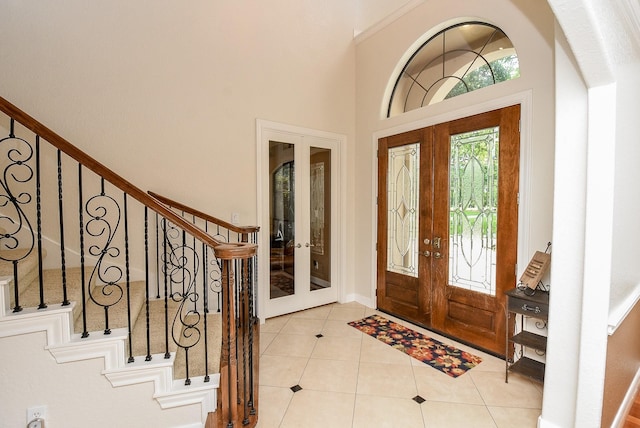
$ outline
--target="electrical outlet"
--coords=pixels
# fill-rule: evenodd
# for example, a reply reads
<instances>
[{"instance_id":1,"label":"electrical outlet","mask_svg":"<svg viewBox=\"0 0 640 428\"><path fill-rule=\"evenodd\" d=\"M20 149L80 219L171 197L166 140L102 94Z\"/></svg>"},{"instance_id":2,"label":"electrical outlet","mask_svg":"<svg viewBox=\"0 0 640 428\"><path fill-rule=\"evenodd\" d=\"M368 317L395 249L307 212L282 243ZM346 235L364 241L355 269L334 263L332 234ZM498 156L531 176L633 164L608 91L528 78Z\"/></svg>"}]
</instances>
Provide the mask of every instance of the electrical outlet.
<instances>
[{"instance_id":1,"label":"electrical outlet","mask_svg":"<svg viewBox=\"0 0 640 428\"><path fill-rule=\"evenodd\" d=\"M239 213L232 213L231 218L231 223L235 225L238 225L240 222L240 217Z\"/></svg>"},{"instance_id":2,"label":"electrical outlet","mask_svg":"<svg viewBox=\"0 0 640 428\"><path fill-rule=\"evenodd\" d=\"M27 426L27 428L45 428L44 425L44 419L39 418L32 420Z\"/></svg>"},{"instance_id":3,"label":"electrical outlet","mask_svg":"<svg viewBox=\"0 0 640 428\"><path fill-rule=\"evenodd\" d=\"M39 419L44 420L46 417L47 406L34 406L27 409L27 422L29 428L43 428L44 426L43 422L35 421L35 425L30 422Z\"/></svg>"}]
</instances>

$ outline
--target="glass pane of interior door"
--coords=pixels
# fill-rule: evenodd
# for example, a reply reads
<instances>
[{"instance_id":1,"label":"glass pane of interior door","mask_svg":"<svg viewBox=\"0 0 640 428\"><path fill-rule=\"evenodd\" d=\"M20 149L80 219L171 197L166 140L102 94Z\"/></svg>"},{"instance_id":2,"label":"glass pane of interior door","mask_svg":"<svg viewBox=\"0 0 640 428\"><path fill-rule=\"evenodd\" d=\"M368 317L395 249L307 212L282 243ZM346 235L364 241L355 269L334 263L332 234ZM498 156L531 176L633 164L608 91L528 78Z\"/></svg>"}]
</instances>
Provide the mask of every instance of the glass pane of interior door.
<instances>
[{"instance_id":1,"label":"glass pane of interior door","mask_svg":"<svg viewBox=\"0 0 640 428\"><path fill-rule=\"evenodd\" d=\"M451 136L450 167L450 211L449 234L450 238L449 271L449 285L495 296L496 290L496 255L497 239L499 127L492 127Z\"/></svg>"},{"instance_id":2,"label":"glass pane of interior door","mask_svg":"<svg viewBox=\"0 0 640 428\"><path fill-rule=\"evenodd\" d=\"M270 188L270 299L293 295L295 292L295 257L294 245L295 239L295 208L294 177L295 169L293 144L270 141L269 148L269 168L271 177Z\"/></svg>"},{"instance_id":3,"label":"glass pane of interior door","mask_svg":"<svg viewBox=\"0 0 640 428\"><path fill-rule=\"evenodd\" d=\"M388 151L387 204L389 212L387 214L388 231L387 236L387 271L418 277L418 243L419 187L420 145L417 143L391 148Z\"/></svg>"},{"instance_id":4,"label":"glass pane of interior door","mask_svg":"<svg viewBox=\"0 0 640 428\"><path fill-rule=\"evenodd\" d=\"M309 226L310 234L310 290L315 291L331 287L331 177L332 170L331 157L331 150L326 148L310 147L310 222Z\"/></svg>"}]
</instances>

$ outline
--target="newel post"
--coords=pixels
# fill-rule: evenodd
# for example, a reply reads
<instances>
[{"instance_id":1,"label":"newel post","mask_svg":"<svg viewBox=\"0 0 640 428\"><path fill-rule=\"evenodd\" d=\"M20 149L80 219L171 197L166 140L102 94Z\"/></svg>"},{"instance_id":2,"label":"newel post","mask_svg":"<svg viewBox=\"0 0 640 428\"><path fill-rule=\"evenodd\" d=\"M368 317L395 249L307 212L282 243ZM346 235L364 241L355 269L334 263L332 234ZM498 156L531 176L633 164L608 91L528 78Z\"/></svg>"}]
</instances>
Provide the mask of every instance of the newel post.
<instances>
[{"instance_id":1,"label":"newel post","mask_svg":"<svg viewBox=\"0 0 640 428\"><path fill-rule=\"evenodd\" d=\"M220 373L220 387L218 397L218 426L229 428L238 427L253 427L257 424L259 341L259 323L256 314L254 273L255 245L247 244L232 247L227 245L215 248L217 256L221 263L221 269L223 289L222 308L222 343Z\"/></svg>"}]
</instances>

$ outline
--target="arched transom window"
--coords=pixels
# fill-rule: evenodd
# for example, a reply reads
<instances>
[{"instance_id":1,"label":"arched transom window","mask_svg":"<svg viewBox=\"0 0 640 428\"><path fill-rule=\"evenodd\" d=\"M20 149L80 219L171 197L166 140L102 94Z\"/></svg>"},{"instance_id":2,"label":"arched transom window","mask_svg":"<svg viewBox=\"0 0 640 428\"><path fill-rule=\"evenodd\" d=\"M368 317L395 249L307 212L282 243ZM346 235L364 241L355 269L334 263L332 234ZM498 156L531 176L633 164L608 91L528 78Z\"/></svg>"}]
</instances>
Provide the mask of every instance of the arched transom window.
<instances>
[{"instance_id":1,"label":"arched transom window","mask_svg":"<svg viewBox=\"0 0 640 428\"><path fill-rule=\"evenodd\" d=\"M502 30L490 24L479 22L465 22L447 28L432 36L415 51L404 66L396 81L391 95L386 117L390 117L507 80L516 78L520 75L518 58L514 46Z\"/></svg>"}]
</instances>

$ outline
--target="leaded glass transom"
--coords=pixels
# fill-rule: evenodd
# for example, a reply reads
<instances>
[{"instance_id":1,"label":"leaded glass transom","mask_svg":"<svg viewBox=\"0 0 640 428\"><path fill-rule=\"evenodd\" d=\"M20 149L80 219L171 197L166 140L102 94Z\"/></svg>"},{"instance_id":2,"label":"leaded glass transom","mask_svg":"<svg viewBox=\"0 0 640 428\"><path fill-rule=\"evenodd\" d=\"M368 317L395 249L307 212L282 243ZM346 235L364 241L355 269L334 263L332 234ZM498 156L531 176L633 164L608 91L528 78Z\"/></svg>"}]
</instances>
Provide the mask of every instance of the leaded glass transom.
<instances>
[{"instance_id":1,"label":"leaded glass transom","mask_svg":"<svg viewBox=\"0 0 640 428\"><path fill-rule=\"evenodd\" d=\"M520 77L519 61L514 46L503 31L492 25L480 22L467 22L452 26L431 37L416 50L404 66L396 81L391 95L386 117L390 117L501 82Z\"/></svg>"},{"instance_id":2,"label":"leaded glass transom","mask_svg":"<svg viewBox=\"0 0 640 428\"><path fill-rule=\"evenodd\" d=\"M387 270L393 272L416 277L418 276L418 260L417 245L418 239L419 167L419 143L388 149L387 205L388 203Z\"/></svg>"},{"instance_id":3,"label":"leaded glass transom","mask_svg":"<svg viewBox=\"0 0 640 428\"><path fill-rule=\"evenodd\" d=\"M494 296L496 288L496 255L498 200L498 170L499 126L451 136L450 179L450 226L449 285L487 294Z\"/></svg>"}]
</instances>

